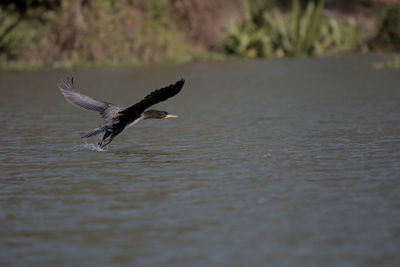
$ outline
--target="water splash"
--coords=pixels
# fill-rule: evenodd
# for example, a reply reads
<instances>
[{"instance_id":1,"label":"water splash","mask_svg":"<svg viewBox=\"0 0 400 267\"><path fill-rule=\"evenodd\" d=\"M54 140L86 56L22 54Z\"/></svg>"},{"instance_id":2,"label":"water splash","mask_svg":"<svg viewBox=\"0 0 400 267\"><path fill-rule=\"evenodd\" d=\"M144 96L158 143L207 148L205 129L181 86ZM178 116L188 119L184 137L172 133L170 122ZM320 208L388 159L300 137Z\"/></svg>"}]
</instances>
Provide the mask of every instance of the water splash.
<instances>
[{"instance_id":1,"label":"water splash","mask_svg":"<svg viewBox=\"0 0 400 267\"><path fill-rule=\"evenodd\" d=\"M84 139L84 144L78 146L77 149L80 150L88 150L102 152L106 151L106 149L101 148L98 144L94 143L87 143L86 139L85 141Z\"/></svg>"}]
</instances>

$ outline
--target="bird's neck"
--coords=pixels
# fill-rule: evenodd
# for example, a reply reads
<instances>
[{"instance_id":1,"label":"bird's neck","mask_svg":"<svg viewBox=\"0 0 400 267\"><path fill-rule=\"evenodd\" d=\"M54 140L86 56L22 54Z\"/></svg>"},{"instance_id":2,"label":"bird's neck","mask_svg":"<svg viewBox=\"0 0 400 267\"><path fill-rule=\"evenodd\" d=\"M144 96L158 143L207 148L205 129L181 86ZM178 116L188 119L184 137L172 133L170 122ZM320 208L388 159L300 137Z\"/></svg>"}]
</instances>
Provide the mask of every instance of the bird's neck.
<instances>
[{"instance_id":1,"label":"bird's neck","mask_svg":"<svg viewBox=\"0 0 400 267\"><path fill-rule=\"evenodd\" d=\"M143 116L144 115L141 116L138 118L134 120L134 121L127 125L128 128L134 125L140 121L140 120L144 119Z\"/></svg>"},{"instance_id":2,"label":"bird's neck","mask_svg":"<svg viewBox=\"0 0 400 267\"><path fill-rule=\"evenodd\" d=\"M150 119L151 117L149 113L145 111L145 112L142 113L141 118L141 119L146 120L146 119Z\"/></svg>"}]
</instances>

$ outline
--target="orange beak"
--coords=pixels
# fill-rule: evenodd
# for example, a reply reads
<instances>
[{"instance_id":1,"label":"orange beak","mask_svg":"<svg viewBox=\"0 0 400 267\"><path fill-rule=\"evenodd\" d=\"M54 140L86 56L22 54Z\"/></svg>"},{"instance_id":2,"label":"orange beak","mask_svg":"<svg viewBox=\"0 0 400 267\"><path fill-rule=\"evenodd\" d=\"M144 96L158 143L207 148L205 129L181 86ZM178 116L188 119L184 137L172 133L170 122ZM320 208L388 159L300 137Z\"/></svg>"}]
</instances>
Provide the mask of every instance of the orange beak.
<instances>
[{"instance_id":1,"label":"orange beak","mask_svg":"<svg viewBox=\"0 0 400 267\"><path fill-rule=\"evenodd\" d=\"M164 117L165 118L178 118L178 116L176 115L169 114Z\"/></svg>"}]
</instances>

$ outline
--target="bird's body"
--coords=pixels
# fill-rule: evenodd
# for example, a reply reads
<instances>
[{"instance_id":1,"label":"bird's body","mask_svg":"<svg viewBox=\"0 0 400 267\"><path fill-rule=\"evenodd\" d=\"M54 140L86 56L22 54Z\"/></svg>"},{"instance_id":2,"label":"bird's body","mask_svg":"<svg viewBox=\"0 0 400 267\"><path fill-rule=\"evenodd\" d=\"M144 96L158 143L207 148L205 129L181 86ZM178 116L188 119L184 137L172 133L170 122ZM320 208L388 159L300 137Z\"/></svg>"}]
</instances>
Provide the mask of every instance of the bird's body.
<instances>
[{"instance_id":1,"label":"bird's body","mask_svg":"<svg viewBox=\"0 0 400 267\"><path fill-rule=\"evenodd\" d=\"M135 104L127 108L122 108L108 102L97 100L82 94L75 90L72 79L66 78L68 79L62 81L58 86L67 101L74 105L81 107L88 110L99 112L100 114L106 121L99 127L81 134L81 138L88 138L104 132L103 140L98 144L102 148L109 144L115 136L122 132L125 128L133 126L141 120L148 119L160 119L164 118L177 117L177 116L168 114L166 111L150 110L146 110L150 107L169 98L174 96L180 92L184 84L184 80L183 79L166 87L156 90L149 94L142 100Z\"/></svg>"}]
</instances>

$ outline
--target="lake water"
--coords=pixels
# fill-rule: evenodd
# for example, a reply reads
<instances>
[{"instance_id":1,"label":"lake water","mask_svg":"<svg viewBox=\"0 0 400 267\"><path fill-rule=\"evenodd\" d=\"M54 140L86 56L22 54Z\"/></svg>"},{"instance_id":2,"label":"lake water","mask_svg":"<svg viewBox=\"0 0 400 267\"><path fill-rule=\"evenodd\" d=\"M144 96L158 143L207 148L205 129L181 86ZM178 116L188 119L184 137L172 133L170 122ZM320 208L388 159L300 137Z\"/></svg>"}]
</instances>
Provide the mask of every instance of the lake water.
<instances>
[{"instance_id":1,"label":"lake water","mask_svg":"<svg viewBox=\"0 0 400 267\"><path fill-rule=\"evenodd\" d=\"M333 58L218 62L156 67L15 72L0 72L0 266L95 266L104 265L159 266L400 266L400 69L373 70L368 65L382 59L385 55L371 55ZM66 102L56 86L59 79L74 75L76 87L85 94L123 106L131 105L153 90L185 77L185 88L175 97L154 107L179 115L177 119L143 121L116 137L105 152L93 149L98 139L89 139L87 145L79 136L80 132L94 128L102 122L98 114L79 109Z\"/></svg>"}]
</instances>

